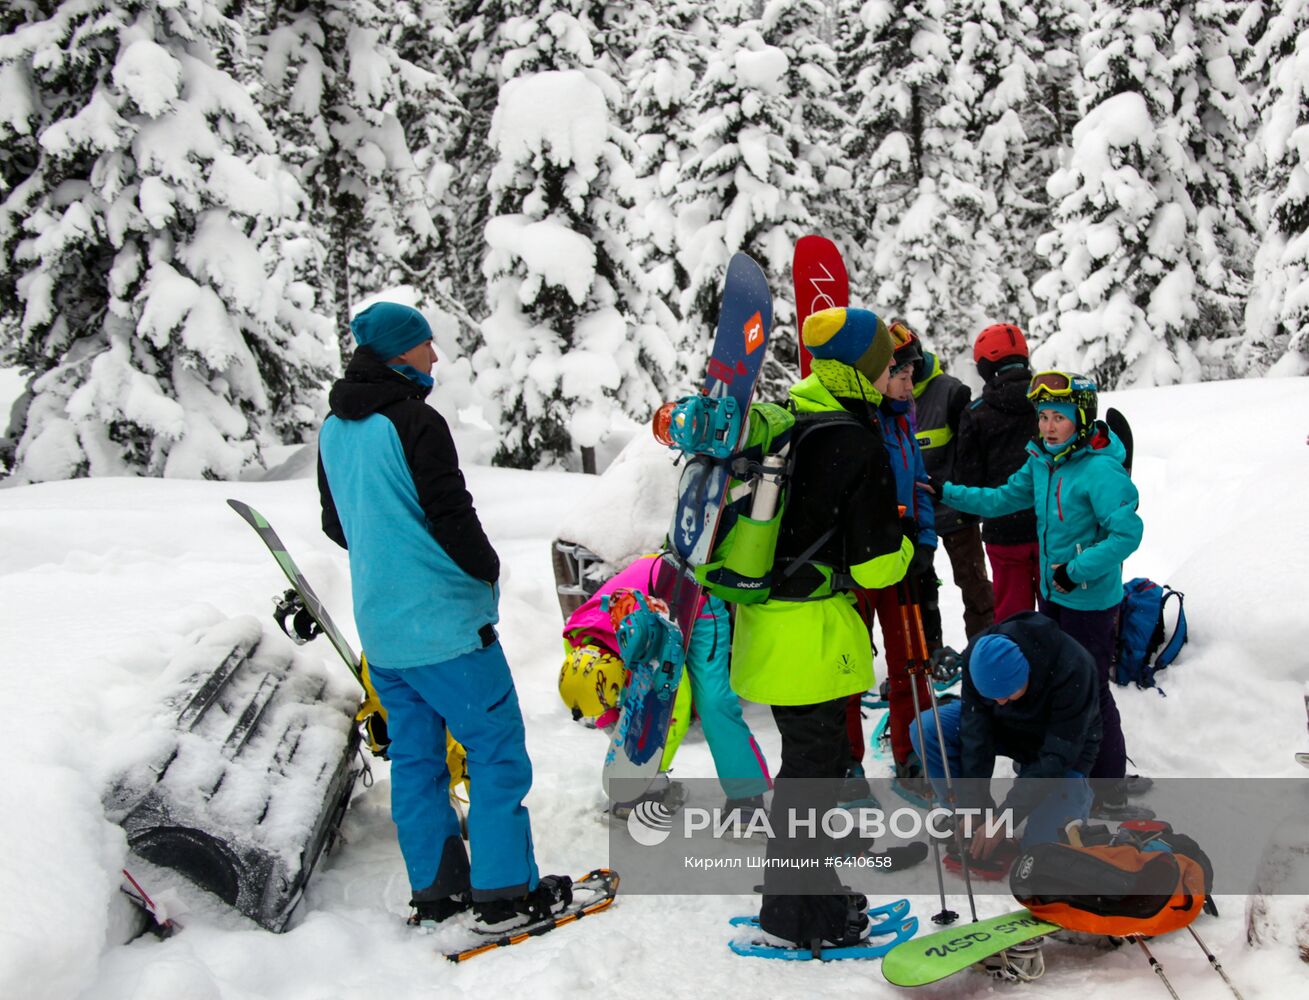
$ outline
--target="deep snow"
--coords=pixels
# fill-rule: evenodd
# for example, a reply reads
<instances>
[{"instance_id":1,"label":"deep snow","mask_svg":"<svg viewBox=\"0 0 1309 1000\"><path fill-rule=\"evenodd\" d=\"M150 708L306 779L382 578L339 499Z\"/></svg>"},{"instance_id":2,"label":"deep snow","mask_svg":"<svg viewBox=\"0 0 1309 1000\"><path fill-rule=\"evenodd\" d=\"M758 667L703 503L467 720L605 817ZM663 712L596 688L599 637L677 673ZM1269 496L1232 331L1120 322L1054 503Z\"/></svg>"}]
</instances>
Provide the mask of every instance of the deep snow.
<instances>
[{"instance_id":1,"label":"deep snow","mask_svg":"<svg viewBox=\"0 0 1309 1000\"><path fill-rule=\"evenodd\" d=\"M359 789L345 823L346 843L322 862L292 931L270 935L179 885L185 931L165 942L117 943L126 923L117 889L125 844L101 813L101 789L128 752L133 731L160 693L165 666L196 629L245 614L265 622L282 577L253 533L222 502L227 495L245 499L270 518L327 605L353 640L346 558L319 531L312 463L292 459L293 479L238 483L107 478L0 489L0 640L9 654L0 682L11 734L0 812L0 996L66 998L318 998L370 996L615 995L651 990L670 996L895 996L872 962L822 966L741 959L728 952L726 918L753 905L749 897L623 897L609 914L456 968L403 924L408 890L389 815L385 765L374 763L375 785ZM1309 379L1266 379L1107 393L1134 424L1146 540L1124 573L1162 578L1186 593L1192 640L1167 676L1168 698L1126 688L1116 691L1133 758L1147 774L1304 777L1292 752L1309 749L1302 699L1309 634L1304 567L1308 565ZM603 738L570 722L555 692L561 625L549 562L549 542L567 515L584 505L595 481L570 473L467 469L476 505L505 568L501 634L518 683L536 775L529 803L542 871L577 872L606 863L607 827L598 820ZM1296 958L1290 931L1256 949L1245 944L1244 899L1230 898L1200 929L1248 998L1303 996L1309 968ZM1112 993L1122 998L1164 995L1139 954L1127 949L1100 956L1071 946L1050 946L1045 979L1021 989L1024 999ZM1189 999L1229 995L1189 939L1174 935L1153 944L1179 993ZM921 994L949 998L1012 991L969 973ZM679 777L713 776L706 746L693 735L676 761ZM766 709L747 705L747 717L775 769L779 742ZM963 640L957 591L948 583L941 592L948 642ZM342 670L322 640L296 653ZM593 515L624 530L624 511L610 507ZM920 918L935 911L933 898L913 899ZM1277 905L1286 920L1309 903ZM982 899L983 912L999 912L1003 899Z\"/></svg>"}]
</instances>

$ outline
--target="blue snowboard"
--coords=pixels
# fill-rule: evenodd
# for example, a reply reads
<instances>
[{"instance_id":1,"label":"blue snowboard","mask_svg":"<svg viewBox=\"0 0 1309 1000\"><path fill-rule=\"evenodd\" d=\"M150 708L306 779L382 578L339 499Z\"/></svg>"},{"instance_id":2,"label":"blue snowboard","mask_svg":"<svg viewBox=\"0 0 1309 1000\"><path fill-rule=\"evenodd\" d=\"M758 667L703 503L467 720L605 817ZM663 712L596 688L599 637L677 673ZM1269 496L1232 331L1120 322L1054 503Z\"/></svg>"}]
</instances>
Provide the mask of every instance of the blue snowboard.
<instances>
[{"instance_id":1,"label":"blue snowboard","mask_svg":"<svg viewBox=\"0 0 1309 1000\"><path fill-rule=\"evenodd\" d=\"M689 455L679 485L677 505L668 538L669 549L657 568L650 595L664 599L682 636L682 662L673 663L665 659L624 664L631 673L605 760L602 779L607 794L621 801L635 799L658 774L685 655L703 595L692 569L707 561L714 547L730 475L730 459ZM747 413L763 362L773 319L772 300L763 269L745 253L734 254L727 270L717 329L701 393L713 399L731 397L740 413ZM619 796L613 791L615 781L621 782Z\"/></svg>"},{"instance_id":2,"label":"blue snowboard","mask_svg":"<svg viewBox=\"0 0 1309 1000\"><path fill-rule=\"evenodd\" d=\"M908 916L910 905L906 898L867 910L871 926L868 938L857 946L821 948L816 956L812 949L770 945L757 938L744 942L734 940L729 942L730 947L737 955L793 961L819 960L827 961L880 958L915 935L918 928L917 918ZM759 928L759 918L755 916L738 916L731 919L731 926ZM875 940L889 936L889 940Z\"/></svg>"}]
</instances>

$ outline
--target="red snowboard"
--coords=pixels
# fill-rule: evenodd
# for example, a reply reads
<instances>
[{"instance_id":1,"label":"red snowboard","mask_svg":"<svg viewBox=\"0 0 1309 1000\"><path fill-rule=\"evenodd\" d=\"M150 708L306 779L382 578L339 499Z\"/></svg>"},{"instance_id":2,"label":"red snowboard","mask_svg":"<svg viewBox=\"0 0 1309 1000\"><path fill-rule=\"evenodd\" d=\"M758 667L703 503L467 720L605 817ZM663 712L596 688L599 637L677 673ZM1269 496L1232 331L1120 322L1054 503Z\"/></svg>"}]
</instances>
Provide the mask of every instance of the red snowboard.
<instances>
[{"instance_id":1,"label":"red snowboard","mask_svg":"<svg viewBox=\"0 0 1309 1000\"><path fill-rule=\"evenodd\" d=\"M831 240L817 235L806 235L797 242L793 258L793 278L797 313L796 326L801 378L810 374L811 355L803 344L801 336L805 319L812 313L826 308L843 307L849 305L849 288L847 272L839 250Z\"/></svg>"}]
</instances>

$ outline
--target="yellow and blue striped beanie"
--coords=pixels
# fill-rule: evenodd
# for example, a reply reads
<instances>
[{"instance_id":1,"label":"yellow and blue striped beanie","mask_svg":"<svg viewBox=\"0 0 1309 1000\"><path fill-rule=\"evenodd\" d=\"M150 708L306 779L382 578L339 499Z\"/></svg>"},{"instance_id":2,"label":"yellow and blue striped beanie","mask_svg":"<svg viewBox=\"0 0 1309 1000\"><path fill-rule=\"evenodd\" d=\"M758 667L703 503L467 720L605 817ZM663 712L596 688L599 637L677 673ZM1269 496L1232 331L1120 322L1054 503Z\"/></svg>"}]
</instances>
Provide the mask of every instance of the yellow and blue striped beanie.
<instances>
[{"instance_id":1,"label":"yellow and blue striped beanie","mask_svg":"<svg viewBox=\"0 0 1309 1000\"><path fill-rule=\"evenodd\" d=\"M852 307L848 308L830 308L812 313L805 321L802 332L802 341L814 358L836 360L856 368L871 381L875 381L886 369L893 355L894 344L885 322L870 310Z\"/></svg>"}]
</instances>

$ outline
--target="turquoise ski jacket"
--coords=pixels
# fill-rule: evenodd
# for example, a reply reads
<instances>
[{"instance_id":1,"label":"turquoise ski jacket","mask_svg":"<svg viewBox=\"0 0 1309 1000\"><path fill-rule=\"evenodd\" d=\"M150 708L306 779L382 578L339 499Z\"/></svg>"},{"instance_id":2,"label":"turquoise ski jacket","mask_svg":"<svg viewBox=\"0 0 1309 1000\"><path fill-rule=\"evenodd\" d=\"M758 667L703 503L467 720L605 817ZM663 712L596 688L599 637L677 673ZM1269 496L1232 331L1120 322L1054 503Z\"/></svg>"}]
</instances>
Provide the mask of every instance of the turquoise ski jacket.
<instances>
[{"instance_id":1,"label":"turquoise ski jacket","mask_svg":"<svg viewBox=\"0 0 1309 1000\"><path fill-rule=\"evenodd\" d=\"M1033 507L1036 514L1041 566L1041 593L1049 602L1078 610L1106 610L1122 601L1122 562L1139 547L1144 526L1137 512L1138 492L1122 464L1126 453L1121 441L1098 421L1087 441L1055 457L1048 454L1037 440L1027 444L1028 460L1001 487L964 487L947 482L942 489L944 503L961 511L991 518ZM1076 586L1069 594L1058 593L1052 582L1054 566L1063 564Z\"/></svg>"}]
</instances>

